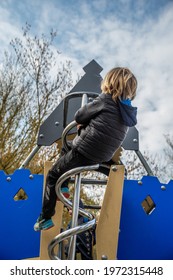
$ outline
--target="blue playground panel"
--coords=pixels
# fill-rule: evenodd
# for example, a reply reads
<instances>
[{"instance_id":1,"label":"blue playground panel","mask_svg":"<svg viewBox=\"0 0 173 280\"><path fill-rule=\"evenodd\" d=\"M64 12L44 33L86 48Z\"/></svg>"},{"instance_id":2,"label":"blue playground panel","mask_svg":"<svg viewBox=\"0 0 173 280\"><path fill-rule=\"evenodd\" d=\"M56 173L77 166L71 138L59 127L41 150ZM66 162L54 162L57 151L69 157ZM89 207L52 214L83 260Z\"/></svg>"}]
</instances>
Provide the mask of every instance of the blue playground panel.
<instances>
[{"instance_id":1,"label":"blue playground panel","mask_svg":"<svg viewBox=\"0 0 173 280\"><path fill-rule=\"evenodd\" d=\"M11 259L12 260L22 259L35 257L39 256L40 238L40 233L38 233L33 230L33 226L37 218L40 213L42 202L43 175L33 175L32 179L29 178L29 175L31 175L30 171L25 169L21 169L15 171L13 175L7 175L2 171L0 171L0 218L1 222L0 233L0 259L7 260ZM28 197L27 200L14 201L14 197L20 188L24 190ZM11 181L7 181L7 177L11 177Z\"/></svg>"},{"instance_id":2,"label":"blue playground panel","mask_svg":"<svg viewBox=\"0 0 173 280\"><path fill-rule=\"evenodd\" d=\"M172 217L173 211L173 181L170 181L169 184L161 184L156 177L151 177L145 176L142 180L142 184L138 184L138 181L129 180L125 180L124 186L122 208L120 225L120 229L118 249L117 257L121 260L173 260L173 221ZM142 201L149 195L150 195L156 206L151 214L147 215L141 205ZM167 187L163 190L161 187L163 186Z\"/></svg>"},{"instance_id":3,"label":"blue playground panel","mask_svg":"<svg viewBox=\"0 0 173 280\"><path fill-rule=\"evenodd\" d=\"M145 176L142 180L142 184L138 184L137 180L125 180L123 193L119 240L117 257L121 260L173 260L173 224L172 220L173 206L173 181L170 181L169 184L164 184L165 189L160 188L163 186L156 177ZM0 240L0 259L21 259L38 257L40 248L40 233L34 231L33 226L40 212L42 203L43 175L33 175L33 180L29 177L31 174L29 170L23 169L15 171L13 175L8 176L2 171L0 171L0 209L1 217ZM149 215L147 215L141 205L142 202L149 194L156 205L153 212ZM14 197L20 188L24 189L28 197L28 200L14 201ZM11 181L7 181L7 177L11 177Z\"/></svg>"}]
</instances>

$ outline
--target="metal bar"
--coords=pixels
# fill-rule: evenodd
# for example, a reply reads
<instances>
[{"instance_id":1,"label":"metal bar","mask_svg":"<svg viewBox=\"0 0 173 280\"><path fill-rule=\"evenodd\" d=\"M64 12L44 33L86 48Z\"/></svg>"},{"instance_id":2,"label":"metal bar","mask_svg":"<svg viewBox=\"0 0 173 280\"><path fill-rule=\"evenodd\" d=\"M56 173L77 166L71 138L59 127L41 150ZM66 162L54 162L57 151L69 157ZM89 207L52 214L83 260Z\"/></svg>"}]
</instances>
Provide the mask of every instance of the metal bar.
<instances>
[{"instance_id":1,"label":"metal bar","mask_svg":"<svg viewBox=\"0 0 173 280\"><path fill-rule=\"evenodd\" d=\"M66 152L68 152L70 148L68 145L66 138L69 131L76 126L76 121L72 121L71 123L67 125L65 129L63 131L61 139L62 139L62 145ZM88 99L87 95L85 92L82 97L81 106L82 108L86 103L87 105Z\"/></svg>"},{"instance_id":2,"label":"metal bar","mask_svg":"<svg viewBox=\"0 0 173 280\"><path fill-rule=\"evenodd\" d=\"M82 97L81 107L82 107L86 104L88 103L88 97L86 93L84 93Z\"/></svg>"},{"instance_id":3,"label":"metal bar","mask_svg":"<svg viewBox=\"0 0 173 280\"><path fill-rule=\"evenodd\" d=\"M90 209L97 210L101 209L101 206L99 205L84 205L84 209Z\"/></svg>"},{"instance_id":4,"label":"metal bar","mask_svg":"<svg viewBox=\"0 0 173 280\"><path fill-rule=\"evenodd\" d=\"M138 150L139 151L135 151L138 157L143 165L149 176L154 176L154 175L148 164L140 151Z\"/></svg>"},{"instance_id":5,"label":"metal bar","mask_svg":"<svg viewBox=\"0 0 173 280\"><path fill-rule=\"evenodd\" d=\"M79 206L80 192L81 174L77 174L75 177L75 188L73 200L72 218L71 224L71 228L75 228L78 224L78 218ZM76 235L73 235L70 240L68 256L68 260L73 260L75 259L76 243Z\"/></svg>"},{"instance_id":6,"label":"metal bar","mask_svg":"<svg viewBox=\"0 0 173 280\"><path fill-rule=\"evenodd\" d=\"M105 180L97 180L84 178L81 180L81 184L86 184L91 185L95 184L96 185L107 185L107 182L109 181ZM75 179L71 178L69 181L69 183L74 183Z\"/></svg>"},{"instance_id":7,"label":"metal bar","mask_svg":"<svg viewBox=\"0 0 173 280\"><path fill-rule=\"evenodd\" d=\"M66 150L64 151L68 152L70 148L67 143L66 137L68 133L72 128L76 126L76 121L72 121L71 123L67 125L65 129L63 131L62 136L61 140L62 138L62 147Z\"/></svg>"},{"instance_id":8,"label":"metal bar","mask_svg":"<svg viewBox=\"0 0 173 280\"><path fill-rule=\"evenodd\" d=\"M39 145L35 146L34 148L29 155L21 165L19 168L20 169L22 169L26 167L34 156L38 151L41 147L42 146L37 146Z\"/></svg>"},{"instance_id":9,"label":"metal bar","mask_svg":"<svg viewBox=\"0 0 173 280\"><path fill-rule=\"evenodd\" d=\"M80 173L75 176L75 184L73 202L72 217L71 228L75 228L77 226L78 222L79 204L80 196L81 178L81 173ZM76 243L76 235L73 235L70 240L68 255L68 260L73 260L75 259ZM88 98L86 93L84 93L82 97L81 107L83 107L88 102ZM67 144L66 137L64 137L64 143L67 147L68 146ZM69 132L69 129L68 130ZM67 134L67 131L66 132Z\"/></svg>"},{"instance_id":10,"label":"metal bar","mask_svg":"<svg viewBox=\"0 0 173 280\"><path fill-rule=\"evenodd\" d=\"M70 99L74 97L80 97L82 95L83 96L85 94L90 97L93 98L95 98L99 96L99 93L87 91L80 91L78 92L72 92L66 95L65 98L66 100Z\"/></svg>"},{"instance_id":11,"label":"metal bar","mask_svg":"<svg viewBox=\"0 0 173 280\"><path fill-rule=\"evenodd\" d=\"M65 96L64 103L64 112L63 123L63 127L66 127L67 118L68 104L69 100L76 97L80 97L84 94L88 94L86 95L90 97L88 98L96 98L99 94L100 93L85 91L78 91L80 92L75 92L69 93L69 94Z\"/></svg>"}]
</instances>

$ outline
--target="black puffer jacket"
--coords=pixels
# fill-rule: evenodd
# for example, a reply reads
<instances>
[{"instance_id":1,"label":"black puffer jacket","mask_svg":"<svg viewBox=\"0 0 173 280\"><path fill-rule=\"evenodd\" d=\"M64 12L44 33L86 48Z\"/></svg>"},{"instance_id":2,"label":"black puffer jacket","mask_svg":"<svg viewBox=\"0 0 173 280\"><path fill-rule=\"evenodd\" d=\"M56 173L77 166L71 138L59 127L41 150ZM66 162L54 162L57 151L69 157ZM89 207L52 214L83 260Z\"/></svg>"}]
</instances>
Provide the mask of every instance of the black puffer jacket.
<instances>
[{"instance_id":1,"label":"black puffer jacket","mask_svg":"<svg viewBox=\"0 0 173 280\"><path fill-rule=\"evenodd\" d=\"M100 94L93 102L89 103L78 110L75 115L75 119L78 124L82 124L84 127L80 131L73 141L73 147L77 149L81 154L90 159L99 163L109 161L113 156L115 152L122 143L127 133L129 126L134 126L136 123L136 118L137 108L130 106L124 104L119 101L115 102L110 94Z\"/></svg>"}]
</instances>

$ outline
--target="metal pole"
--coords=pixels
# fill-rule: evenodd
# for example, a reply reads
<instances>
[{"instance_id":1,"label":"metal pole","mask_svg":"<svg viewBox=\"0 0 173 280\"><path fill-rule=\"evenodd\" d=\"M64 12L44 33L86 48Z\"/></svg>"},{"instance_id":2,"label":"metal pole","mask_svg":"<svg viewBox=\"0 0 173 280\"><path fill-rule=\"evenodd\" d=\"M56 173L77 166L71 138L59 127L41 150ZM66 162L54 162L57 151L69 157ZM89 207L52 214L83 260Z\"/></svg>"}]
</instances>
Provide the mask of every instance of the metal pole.
<instances>
[{"instance_id":1,"label":"metal pole","mask_svg":"<svg viewBox=\"0 0 173 280\"><path fill-rule=\"evenodd\" d=\"M84 178L81 180L81 184L88 185L94 185L92 184L99 185L107 185L108 181L109 180L97 180ZM74 183L75 178L74 180L74 178L70 179L69 178L69 183Z\"/></svg>"},{"instance_id":2,"label":"metal pole","mask_svg":"<svg viewBox=\"0 0 173 280\"><path fill-rule=\"evenodd\" d=\"M75 184L74 193L73 202L72 217L71 228L75 228L78 224L79 205L80 196L81 178L81 173L80 173L75 176ZM73 235L70 240L69 250L68 254L68 258L69 260L73 260L75 259L76 243L76 235ZM82 97L81 107L82 107L88 102L88 98L86 93L84 93Z\"/></svg>"},{"instance_id":3,"label":"metal pole","mask_svg":"<svg viewBox=\"0 0 173 280\"><path fill-rule=\"evenodd\" d=\"M135 151L140 160L143 165L149 176L154 176L154 175L148 164L140 151L138 150L139 151Z\"/></svg>"},{"instance_id":4,"label":"metal pole","mask_svg":"<svg viewBox=\"0 0 173 280\"><path fill-rule=\"evenodd\" d=\"M39 145L35 146L34 148L29 155L21 165L19 168L20 169L22 169L26 167L34 156L38 151L41 147L42 146L37 146Z\"/></svg>"},{"instance_id":5,"label":"metal pole","mask_svg":"<svg viewBox=\"0 0 173 280\"><path fill-rule=\"evenodd\" d=\"M77 174L75 177L75 189L74 193L73 202L72 215L71 228L75 228L78 224L78 220L79 204L80 194L81 178L81 174ZM69 260L73 260L75 259L76 243L76 235L73 235L70 240L69 248L68 257Z\"/></svg>"},{"instance_id":6,"label":"metal pole","mask_svg":"<svg viewBox=\"0 0 173 280\"><path fill-rule=\"evenodd\" d=\"M72 121L71 123L67 125L65 129L63 131L61 139L62 139L62 145L66 151L67 152L69 151L70 147L69 147L67 142L66 137L69 131L76 126L76 121ZM83 107L86 103L87 105L88 99L87 95L85 92L82 96L81 107Z\"/></svg>"},{"instance_id":7,"label":"metal pole","mask_svg":"<svg viewBox=\"0 0 173 280\"><path fill-rule=\"evenodd\" d=\"M72 121L71 123L67 125L65 129L63 131L61 139L62 139L62 145L66 152L67 152L70 150L70 146L69 148L66 138L66 137L69 131L70 130L74 127L76 126L76 121Z\"/></svg>"},{"instance_id":8,"label":"metal pole","mask_svg":"<svg viewBox=\"0 0 173 280\"><path fill-rule=\"evenodd\" d=\"M86 93L84 93L82 97L81 107L82 107L86 104L88 103L88 98Z\"/></svg>"}]
</instances>

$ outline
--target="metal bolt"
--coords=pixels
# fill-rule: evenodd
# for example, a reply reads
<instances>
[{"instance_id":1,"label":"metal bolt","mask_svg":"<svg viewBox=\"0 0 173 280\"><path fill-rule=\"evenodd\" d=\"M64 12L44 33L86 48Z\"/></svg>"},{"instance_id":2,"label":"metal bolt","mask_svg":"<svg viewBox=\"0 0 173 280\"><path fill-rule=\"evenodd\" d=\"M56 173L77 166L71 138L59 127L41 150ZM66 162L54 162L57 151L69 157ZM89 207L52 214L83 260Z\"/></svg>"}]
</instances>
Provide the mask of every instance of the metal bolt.
<instances>
[{"instance_id":1,"label":"metal bolt","mask_svg":"<svg viewBox=\"0 0 173 280\"><path fill-rule=\"evenodd\" d=\"M138 182L139 185L142 185L143 183L140 179Z\"/></svg>"},{"instance_id":2,"label":"metal bolt","mask_svg":"<svg viewBox=\"0 0 173 280\"><path fill-rule=\"evenodd\" d=\"M58 126L59 124L59 122L57 120L55 123L55 126Z\"/></svg>"},{"instance_id":3,"label":"metal bolt","mask_svg":"<svg viewBox=\"0 0 173 280\"><path fill-rule=\"evenodd\" d=\"M9 183L11 181L11 177L7 177L6 179Z\"/></svg>"},{"instance_id":4,"label":"metal bolt","mask_svg":"<svg viewBox=\"0 0 173 280\"><path fill-rule=\"evenodd\" d=\"M163 184L161 187L161 190L166 190L166 188Z\"/></svg>"},{"instance_id":5,"label":"metal bolt","mask_svg":"<svg viewBox=\"0 0 173 280\"><path fill-rule=\"evenodd\" d=\"M33 179L34 177L31 173L29 176L30 179Z\"/></svg>"},{"instance_id":6,"label":"metal bolt","mask_svg":"<svg viewBox=\"0 0 173 280\"><path fill-rule=\"evenodd\" d=\"M115 171L113 172L117 171L117 167L115 165L113 166L112 167L112 171Z\"/></svg>"},{"instance_id":7,"label":"metal bolt","mask_svg":"<svg viewBox=\"0 0 173 280\"><path fill-rule=\"evenodd\" d=\"M41 139L45 137L43 136L45 135L41 134L39 136Z\"/></svg>"},{"instance_id":8,"label":"metal bolt","mask_svg":"<svg viewBox=\"0 0 173 280\"><path fill-rule=\"evenodd\" d=\"M106 255L102 255L101 258L103 260L108 260L108 257Z\"/></svg>"},{"instance_id":9,"label":"metal bolt","mask_svg":"<svg viewBox=\"0 0 173 280\"><path fill-rule=\"evenodd\" d=\"M133 140L134 143L137 143L138 141L135 137Z\"/></svg>"}]
</instances>

